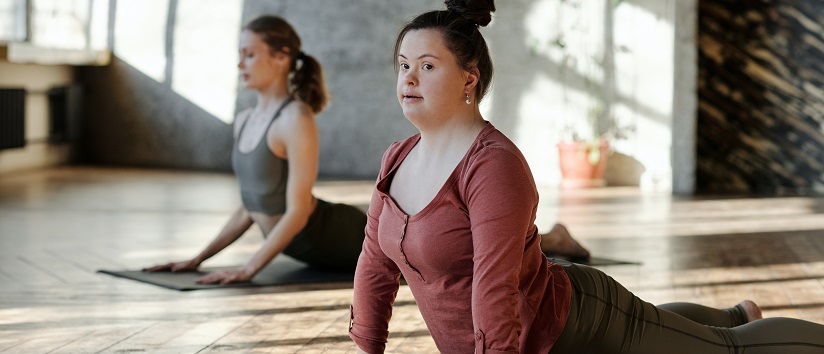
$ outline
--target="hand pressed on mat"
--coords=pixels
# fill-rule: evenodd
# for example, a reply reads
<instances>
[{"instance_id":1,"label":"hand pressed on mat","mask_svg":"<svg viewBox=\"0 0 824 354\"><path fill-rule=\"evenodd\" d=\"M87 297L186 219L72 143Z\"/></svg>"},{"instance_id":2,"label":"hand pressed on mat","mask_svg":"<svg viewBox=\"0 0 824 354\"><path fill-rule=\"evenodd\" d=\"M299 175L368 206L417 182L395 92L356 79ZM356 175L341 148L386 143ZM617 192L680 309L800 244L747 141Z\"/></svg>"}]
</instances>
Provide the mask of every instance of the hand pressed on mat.
<instances>
[{"instance_id":1,"label":"hand pressed on mat","mask_svg":"<svg viewBox=\"0 0 824 354\"><path fill-rule=\"evenodd\" d=\"M142 271L149 272L155 272L166 271L177 272L196 271L201 263L193 259L185 261L177 262L172 262L147 268L142 269Z\"/></svg>"},{"instance_id":2,"label":"hand pressed on mat","mask_svg":"<svg viewBox=\"0 0 824 354\"><path fill-rule=\"evenodd\" d=\"M196 279L196 282L202 284L217 284L224 285L232 283L250 282L255 273L247 271L246 268L238 268L236 269L232 269L217 271L203 276Z\"/></svg>"}]
</instances>

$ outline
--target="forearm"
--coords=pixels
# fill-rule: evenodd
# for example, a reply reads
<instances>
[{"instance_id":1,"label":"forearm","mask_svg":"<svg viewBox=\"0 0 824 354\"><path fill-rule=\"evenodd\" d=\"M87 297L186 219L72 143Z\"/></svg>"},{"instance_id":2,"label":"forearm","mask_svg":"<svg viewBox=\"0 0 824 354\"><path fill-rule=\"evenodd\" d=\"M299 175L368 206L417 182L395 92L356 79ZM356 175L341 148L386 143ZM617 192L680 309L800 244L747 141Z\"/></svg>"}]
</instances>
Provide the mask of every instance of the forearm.
<instances>
[{"instance_id":1,"label":"forearm","mask_svg":"<svg viewBox=\"0 0 824 354\"><path fill-rule=\"evenodd\" d=\"M194 258L199 264L210 258L234 242L251 226L253 222L248 212L241 206L230 218L214 240L202 251Z\"/></svg>"},{"instance_id":2,"label":"forearm","mask_svg":"<svg viewBox=\"0 0 824 354\"><path fill-rule=\"evenodd\" d=\"M275 257L286 249L298 233L305 227L310 215L311 211L291 211L287 211L267 236L261 248L255 254L245 267L245 272L251 276L257 273L272 261Z\"/></svg>"}]
</instances>

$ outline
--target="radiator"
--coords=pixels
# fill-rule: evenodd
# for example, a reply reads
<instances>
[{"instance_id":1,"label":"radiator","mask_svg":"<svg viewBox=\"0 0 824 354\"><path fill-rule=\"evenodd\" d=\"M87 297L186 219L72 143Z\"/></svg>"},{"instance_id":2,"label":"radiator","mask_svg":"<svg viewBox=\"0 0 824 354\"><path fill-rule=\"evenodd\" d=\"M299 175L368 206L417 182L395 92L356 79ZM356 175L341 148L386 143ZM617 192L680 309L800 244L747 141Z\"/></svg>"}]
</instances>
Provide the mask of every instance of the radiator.
<instances>
[{"instance_id":1,"label":"radiator","mask_svg":"<svg viewBox=\"0 0 824 354\"><path fill-rule=\"evenodd\" d=\"M22 89L5 88L0 90L0 150L5 149L20 148L25 146L25 107L26 91Z\"/></svg>"}]
</instances>

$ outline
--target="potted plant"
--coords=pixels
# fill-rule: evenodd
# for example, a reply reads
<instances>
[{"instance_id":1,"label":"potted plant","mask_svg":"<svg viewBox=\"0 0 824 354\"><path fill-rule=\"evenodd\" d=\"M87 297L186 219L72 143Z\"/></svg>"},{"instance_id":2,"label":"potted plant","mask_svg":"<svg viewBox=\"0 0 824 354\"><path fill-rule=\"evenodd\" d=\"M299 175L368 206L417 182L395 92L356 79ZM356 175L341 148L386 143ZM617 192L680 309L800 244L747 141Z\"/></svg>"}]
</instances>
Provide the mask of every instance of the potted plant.
<instances>
[{"instance_id":1,"label":"potted plant","mask_svg":"<svg viewBox=\"0 0 824 354\"><path fill-rule=\"evenodd\" d=\"M557 0L561 2L558 9L575 12L568 17L564 13L558 16L568 18L567 28L559 28L556 37L550 40L548 44L549 49L556 51L560 60L561 82L564 104L568 107L572 106L568 91L575 90L579 93L574 106L579 108L572 111L587 112L577 116L566 116L562 136L558 145L559 165L562 177L561 188L577 188L600 187L606 185L605 175L608 158L612 154L611 143L616 138L625 138L629 128L618 129L612 113L612 105L613 80L607 80L607 75L614 75L614 66L612 60L615 48L610 38L604 38L603 48L595 48L586 38L592 38L586 21L592 19L585 13L584 0ZM605 22L611 24L612 9L620 4L622 0L604 0L607 7ZM571 45L567 45L567 36ZM629 49L619 48L625 52ZM582 99L580 93L586 97Z\"/></svg>"},{"instance_id":2,"label":"potted plant","mask_svg":"<svg viewBox=\"0 0 824 354\"><path fill-rule=\"evenodd\" d=\"M565 129L565 137L557 144L560 169L562 177L561 188L582 188L601 187L606 185L605 175L607 160L611 153L608 133L602 134L597 134L597 119L603 106L599 104L588 111L588 123L593 128L593 132L589 137L584 138L568 125Z\"/></svg>"}]
</instances>

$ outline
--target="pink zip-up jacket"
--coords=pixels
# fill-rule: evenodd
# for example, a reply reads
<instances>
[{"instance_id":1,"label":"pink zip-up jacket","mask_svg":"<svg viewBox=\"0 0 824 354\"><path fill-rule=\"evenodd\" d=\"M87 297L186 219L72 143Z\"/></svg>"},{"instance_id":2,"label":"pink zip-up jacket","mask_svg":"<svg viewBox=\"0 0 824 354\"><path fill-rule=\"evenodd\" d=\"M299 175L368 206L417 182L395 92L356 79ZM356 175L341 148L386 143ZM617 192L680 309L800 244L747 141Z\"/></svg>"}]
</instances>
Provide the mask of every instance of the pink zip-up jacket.
<instances>
[{"instance_id":1,"label":"pink zip-up jacket","mask_svg":"<svg viewBox=\"0 0 824 354\"><path fill-rule=\"evenodd\" d=\"M393 144L384 155L381 169L367 214L366 236L357 267L349 333L354 342L367 353L383 353L388 336L388 325L401 274L407 282L438 349L443 353L547 353L563 329L568 315L571 290L569 279L560 266L547 261L540 248L540 236L535 225L538 194L530 169L517 147L489 122L432 201L416 215L406 215L388 193L395 171L419 139L419 134Z\"/></svg>"}]
</instances>

